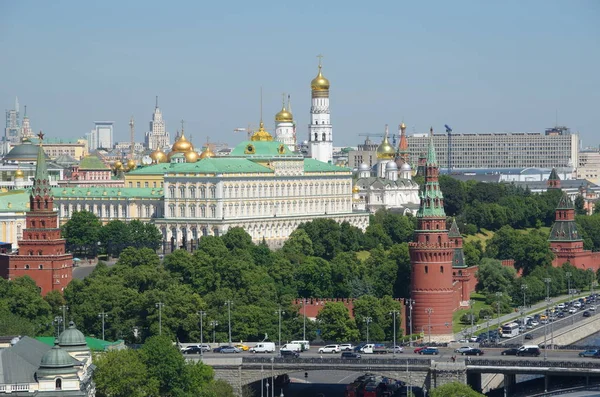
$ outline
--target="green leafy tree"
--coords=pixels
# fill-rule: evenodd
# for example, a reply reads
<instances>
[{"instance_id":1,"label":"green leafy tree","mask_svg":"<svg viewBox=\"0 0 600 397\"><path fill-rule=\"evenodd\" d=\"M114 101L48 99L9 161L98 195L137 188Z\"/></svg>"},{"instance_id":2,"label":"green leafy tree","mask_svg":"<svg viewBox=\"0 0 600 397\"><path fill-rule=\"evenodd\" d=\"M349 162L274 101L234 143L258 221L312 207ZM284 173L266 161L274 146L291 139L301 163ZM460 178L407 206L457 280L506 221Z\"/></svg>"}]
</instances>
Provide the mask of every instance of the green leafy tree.
<instances>
[{"instance_id":1,"label":"green leafy tree","mask_svg":"<svg viewBox=\"0 0 600 397\"><path fill-rule=\"evenodd\" d=\"M476 290L485 294L492 294L499 292L508 293L516 275L514 270L508 267L502 266L501 261L488 258L484 258L481 263L476 273L477 282Z\"/></svg>"},{"instance_id":2,"label":"green leafy tree","mask_svg":"<svg viewBox=\"0 0 600 397\"><path fill-rule=\"evenodd\" d=\"M483 255L483 248L480 240L470 242L468 241L464 241L463 246L463 250L465 258L465 262L468 267L474 266L478 266L480 262Z\"/></svg>"},{"instance_id":3,"label":"green leafy tree","mask_svg":"<svg viewBox=\"0 0 600 397\"><path fill-rule=\"evenodd\" d=\"M113 350L97 356L93 359L97 368L94 374L94 380L98 397L134 397L159 396L158 382L156 378L150 376L146 366L137 351L128 349L122 350Z\"/></svg>"},{"instance_id":4,"label":"green leafy tree","mask_svg":"<svg viewBox=\"0 0 600 397\"><path fill-rule=\"evenodd\" d=\"M578 194L574 200L574 204L576 215L586 215L587 213L584 207L585 202L584 197L580 194Z\"/></svg>"},{"instance_id":5,"label":"green leafy tree","mask_svg":"<svg viewBox=\"0 0 600 397\"><path fill-rule=\"evenodd\" d=\"M66 239L67 250L81 254L92 255L96 254L100 237L101 223L96 215L88 211L77 211L72 214L70 219L61 227L62 237Z\"/></svg>"},{"instance_id":6,"label":"green leafy tree","mask_svg":"<svg viewBox=\"0 0 600 397\"><path fill-rule=\"evenodd\" d=\"M594 208L593 213L596 214L600 214L600 201L596 201L594 205Z\"/></svg>"},{"instance_id":7,"label":"green leafy tree","mask_svg":"<svg viewBox=\"0 0 600 397\"><path fill-rule=\"evenodd\" d=\"M177 348L166 335L149 337L145 342L140 352L143 363L145 364L148 372L148 377L156 379L158 382L159 393L164 396L178 395L184 392L186 387L185 359Z\"/></svg>"},{"instance_id":8,"label":"green leafy tree","mask_svg":"<svg viewBox=\"0 0 600 397\"><path fill-rule=\"evenodd\" d=\"M466 203L466 193L464 183L450 176L444 175L440 175L439 180L440 188L444 197L444 209L447 216L455 216L461 213Z\"/></svg>"},{"instance_id":9,"label":"green leafy tree","mask_svg":"<svg viewBox=\"0 0 600 397\"><path fill-rule=\"evenodd\" d=\"M251 237L243 228L239 227L233 227L228 230L222 237L223 242L227 247L228 249L232 250L236 248L245 250L248 249L254 245Z\"/></svg>"},{"instance_id":10,"label":"green leafy tree","mask_svg":"<svg viewBox=\"0 0 600 397\"><path fill-rule=\"evenodd\" d=\"M313 244L314 255L327 260L331 260L341 249L340 236L341 238L341 229L339 224L335 221L331 219L317 219L310 222L299 225L298 228L305 230Z\"/></svg>"},{"instance_id":11,"label":"green leafy tree","mask_svg":"<svg viewBox=\"0 0 600 397\"><path fill-rule=\"evenodd\" d=\"M314 256L313 242L307 232L304 229L298 228L293 231L282 247L282 251L286 258L290 260L293 264L298 264L303 262L307 256Z\"/></svg>"},{"instance_id":12,"label":"green leafy tree","mask_svg":"<svg viewBox=\"0 0 600 397\"><path fill-rule=\"evenodd\" d=\"M321 339L328 341L350 341L359 339L359 334L354 319L350 318L349 312L342 302L327 302L317 316L318 324L321 334Z\"/></svg>"},{"instance_id":13,"label":"green leafy tree","mask_svg":"<svg viewBox=\"0 0 600 397\"><path fill-rule=\"evenodd\" d=\"M430 397L484 397L484 395L475 391L468 385L462 383L456 382L451 382L439 387L434 388L430 392Z\"/></svg>"},{"instance_id":14,"label":"green leafy tree","mask_svg":"<svg viewBox=\"0 0 600 397\"><path fill-rule=\"evenodd\" d=\"M131 240L128 226L125 222L118 220L113 220L101 227L99 234L99 240L101 245L109 256L118 257L123 249L131 245Z\"/></svg>"},{"instance_id":15,"label":"green leafy tree","mask_svg":"<svg viewBox=\"0 0 600 397\"><path fill-rule=\"evenodd\" d=\"M389 248L392 244L392 240L390 236L385 232L383 225L376 223L371 223L366 229L364 240L364 248L370 250L375 248L380 245L384 248Z\"/></svg>"},{"instance_id":16,"label":"green leafy tree","mask_svg":"<svg viewBox=\"0 0 600 397\"><path fill-rule=\"evenodd\" d=\"M388 258L394 261L397 272L394 288L393 296L406 298L410 297L410 288L412 267L411 264L408 243L403 243L399 244L394 244L389 251Z\"/></svg>"}]
</instances>

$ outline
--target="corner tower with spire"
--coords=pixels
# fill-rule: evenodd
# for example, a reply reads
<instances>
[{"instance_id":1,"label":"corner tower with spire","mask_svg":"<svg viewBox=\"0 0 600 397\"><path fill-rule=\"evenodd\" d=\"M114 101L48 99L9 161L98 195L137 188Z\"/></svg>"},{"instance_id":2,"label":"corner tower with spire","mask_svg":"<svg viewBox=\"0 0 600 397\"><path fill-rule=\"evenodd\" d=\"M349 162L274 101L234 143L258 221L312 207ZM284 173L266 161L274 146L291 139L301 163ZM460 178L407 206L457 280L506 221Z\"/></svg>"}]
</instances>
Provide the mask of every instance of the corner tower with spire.
<instances>
[{"instance_id":1,"label":"corner tower with spire","mask_svg":"<svg viewBox=\"0 0 600 397\"><path fill-rule=\"evenodd\" d=\"M411 297L415 302L413 309L413 333L423 332L426 336L435 335L435 340L444 340L452 337L452 314L455 308L455 303L453 285L453 259L455 244L448 234L443 196L438 182L439 168L432 137L430 138L424 170L425 181L421 188L420 195L420 207L416 215L418 224L413 242L409 244L412 271L411 276Z\"/></svg>"},{"instance_id":2,"label":"corner tower with spire","mask_svg":"<svg viewBox=\"0 0 600 397\"><path fill-rule=\"evenodd\" d=\"M40 139L35 176L30 195L29 210L26 214L26 227L23 232L22 240L18 242L19 248L18 255L6 254L0 255L0 276L10 279L27 275L34 280L44 295L53 290L63 291L72 278L73 256L66 253L66 241L61 236L57 213L53 207L53 195L46 163L46 158L43 147L44 135L41 131L38 135Z\"/></svg>"},{"instance_id":3,"label":"corner tower with spire","mask_svg":"<svg viewBox=\"0 0 600 397\"><path fill-rule=\"evenodd\" d=\"M319 55L318 75L311 81L312 104L311 107L311 120L309 126L309 137L308 141L309 147L309 153L311 158L327 163L333 162L333 144L332 127L330 118L329 95L330 84L328 79L323 76L322 72L321 55Z\"/></svg>"}]
</instances>

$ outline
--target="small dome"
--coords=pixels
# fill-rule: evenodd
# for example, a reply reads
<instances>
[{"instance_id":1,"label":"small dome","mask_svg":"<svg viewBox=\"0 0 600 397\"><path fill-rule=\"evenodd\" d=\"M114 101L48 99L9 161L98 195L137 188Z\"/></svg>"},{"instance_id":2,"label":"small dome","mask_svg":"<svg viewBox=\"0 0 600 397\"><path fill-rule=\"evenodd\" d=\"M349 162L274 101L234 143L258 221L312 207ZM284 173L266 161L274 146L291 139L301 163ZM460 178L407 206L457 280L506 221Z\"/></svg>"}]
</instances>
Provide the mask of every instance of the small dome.
<instances>
[{"instance_id":1,"label":"small dome","mask_svg":"<svg viewBox=\"0 0 600 397\"><path fill-rule=\"evenodd\" d=\"M389 143L387 135L384 138L383 142L381 143L377 149L377 158L380 159L394 159L396 152L392 145Z\"/></svg>"},{"instance_id":2,"label":"small dome","mask_svg":"<svg viewBox=\"0 0 600 397\"><path fill-rule=\"evenodd\" d=\"M183 132L182 132L181 136L177 139L173 145L171 150L174 152L186 152L194 149L190 141L187 140Z\"/></svg>"},{"instance_id":3,"label":"small dome","mask_svg":"<svg viewBox=\"0 0 600 397\"><path fill-rule=\"evenodd\" d=\"M61 348L58 343L58 340L55 340L54 346L43 355L40 364L40 368L50 368L54 369L59 368L68 368L74 366L74 359L69 355L70 354Z\"/></svg>"},{"instance_id":4,"label":"small dome","mask_svg":"<svg viewBox=\"0 0 600 397\"><path fill-rule=\"evenodd\" d=\"M3 158L4 161L12 161L33 162L37 162L38 150L39 146L34 144L30 141L28 139L24 139L22 143L13 147ZM44 152L45 157L48 161L51 158Z\"/></svg>"},{"instance_id":5,"label":"small dome","mask_svg":"<svg viewBox=\"0 0 600 397\"><path fill-rule=\"evenodd\" d=\"M402 171L411 171L412 169L410 165L411 164L406 163L402 164L402 165L400 169Z\"/></svg>"},{"instance_id":6,"label":"small dome","mask_svg":"<svg viewBox=\"0 0 600 397\"><path fill-rule=\"evenodd\" d=\"M116 170L121 170L123 167L123 163L119 160L117 160L114 164L115 171Z\"/></svg>"},{"instance_id":7,"label":"small dome","mask_svg":"<svg viewBox=\"0 0 600 397\"><path fill-rule=\"evenodd\" d=\"M398 170L398 168L395 162L391 161L386 164L386 171L391 171Z\"/></svg>"},{"instance_id":8,"label":"small dome","mask_svg":"<svg viewBox=\"0 0 600 397\"><path fill-rule=\"evenodd\" d=\"M200 155L200 159L209 158L213 157L216 155L212 151L208 145Z\"/></svg>"},{"instance_id":9,"label":"small dome","mask_svg":"<svg viewBox=\"0 0 600 397\"><path fill-rule=\"evenodd\" d=\"M163 163L167 162L167 155L159 148L158 148L150 154L151 159L156 163Z\"/></svg>"},{"instance_id":10,"label":"small dome","mask_svg":"<svg viewBox=\"0 0 600 397\"><path fill-rule=\"evenodd\" d=\"M290 112L283 106L281 110L275 116L275 121L280 122L293 122L293 116L291 112Z\"/></svg>"},{"instance_id":11,"label":"small dome","mask_svg":"<svg viewBox=\"0 0 600 397\"><path fill-rule=\"evenodd\" d=\"M137 164L135 160L131 159L127 161L127 165L126 165L128 170L132 170L136 168L137 166Z\"/></svg>"},{"instance_id":12,"label":"small dome","mask_svg":"<svg viewBox=\"0 0 600 397\"><path fill-rule=\"evenodd\" d=\"M360 187L359 189L358 185L354 185L352 191L354 193L359 193L360 191Z\"/></svg>"},{"instance_id":13,"label":"small dome","mask_svg":"<svg viewBox=\"0 0 600 397\"><path fill-rule=\"evenodd\" d=\"M272 136L269 132L264 129L264 124L261 120L259 130L254 133L249 140L254 141L273 141L273 137Z\"/></svg>"},{"instance_id":14,"label":"small dome","mask_svg":"<svg viewBox=\"0 0 600 397\"><path fill-rule=\"evenodd\" d=\"M359 172L362 171L370 171L370 167L365 163L361 163L359 166L358 170Z\"/></svg>"},{"instance_id":15,"label":"small dome","mask_svg":"<svg viewBox=\"0 0 600 397\"><path fill-rule=\"evenodd\" d=\"M21 169L17 169L15 172L15 178L24 178L24 173Z\"/></svg>"},{"instance_id":16,"label":"small dome","mask_svg":"<svg viewBox=\"0 0 600 397\"><path fill-rule=\"evenodd\" d=\"M196 151L192 150L185 153L184 154L186 161L186 163L194 163L198 161L200 157Z\"/></svg>"},{"instance_id":17,"label":"small dome","mask_svg":"<svg viewBox=\"0 0 600 397\"><path fill-rule=\"evenodd\" d=\"M319 70L318 74L311 82L311 89L314 91L322 91L329 90L330 86L330 84L329 80L325 78L322 74L322 70L321 72L322 67L323 66L319 65Z\"/></svg>"},{"instance_id":18,"label":"small dome","mask_svg":"<svg viewBox=\"0 0 600 397\"><path fill-rule=\"evenodd\" d=\"M68 328L60 334L58 342L61 347L70 346L87 346L86 342L85 337L82 332L77 329L73 321L71 321Z\"/></svg>"}]
</instances>

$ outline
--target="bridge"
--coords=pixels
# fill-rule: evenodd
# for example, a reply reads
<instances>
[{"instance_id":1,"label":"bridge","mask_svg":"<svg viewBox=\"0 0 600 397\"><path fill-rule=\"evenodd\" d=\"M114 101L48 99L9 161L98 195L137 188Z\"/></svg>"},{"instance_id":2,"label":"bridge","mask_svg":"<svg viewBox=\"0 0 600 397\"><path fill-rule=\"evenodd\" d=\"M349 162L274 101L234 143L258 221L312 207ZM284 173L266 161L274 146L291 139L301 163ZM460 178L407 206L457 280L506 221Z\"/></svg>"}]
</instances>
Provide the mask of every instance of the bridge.
<instances>
[{"instance_id":1,"label":"bridge","mask_svg":"<svg viewBox=\"0 0 600 397\"><path fill-rule=\"evenodd\" d=\"M516 375L544 375L547 383L550 376L570 376L585 377L587 383L591 378L600 377L600 365L597 361L524 359L507 358L489 359L475 359L464 361L449 362L423 358L366 358L358 360L348 360L337 358L285 358L273 356L252 357L204 357L201 361L214 368L215 378L224 380L232 385L237 396L241 396L243 387L252 383L287 373L332 370L341 370L370 373L402 380L412 385L431 389L453 381L470 384L475 390L481 390L481 374L504 374L505 394L510 393L516 382Z\"/></svg>"}]
</instances>

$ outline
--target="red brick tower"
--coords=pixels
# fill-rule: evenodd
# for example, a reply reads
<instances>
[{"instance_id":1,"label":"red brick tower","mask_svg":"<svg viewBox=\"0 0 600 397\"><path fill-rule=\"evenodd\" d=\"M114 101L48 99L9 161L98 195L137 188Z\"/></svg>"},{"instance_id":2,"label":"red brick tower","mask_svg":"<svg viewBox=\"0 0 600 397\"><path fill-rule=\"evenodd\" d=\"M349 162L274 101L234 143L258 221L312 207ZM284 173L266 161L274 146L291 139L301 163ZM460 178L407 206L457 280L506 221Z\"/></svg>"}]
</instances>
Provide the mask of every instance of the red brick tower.
<instances>
[{"instance_id":1,"label":"red brick tower","mask_svg":"<svg viewBox=\"0 0 600 397\"><path fill-rule=\"evenodd\" d=\"M575 211L573 203L566 193L563 192L561 199L556 209L555 216L555 220L549 237L550 247L555 256L553 263L554 266L562 266L565 262L569 262L576 267L584 269L590 267L594 268L596 267L591 258L590 251L584 251L583 240L579 234L575 220Z\"/></svg>"},{"instance_id":2,"label":"red brick tower","mask_svg":"<svg viewBox=\"0 0 600 397\"><path fill-rule=\"evenodd\" d=\"M40 142L37 160L35 178L30 196L30 210L26 215L26 227L23 232L23 240L19 241L19 255L0 255L0 276L10 279L27 275L34 280L44 295L53 290L63 291L72 278L73 255L65 253L65 240L61 238L58 222L57 212L53 210L53 197L49 180L44 151ZM40 131L39 138L43 140L43 135Z\"/></svg>"},{"instance_id":3,"label":"red brick tower","mask_svg":"<svg viewBox=\"0 0 600 397\"><path fill-rule=\"evenodd\" d=\"M548 190L549 189L560 189L561 187L561 181L559 177L555 168L553 168L549 177L547 181Z\"/></svg>"},{"instance_id":4,"label":"red brick tower","mask_svg":"<svg viewBox=\"0 0 600 397\"><path fill-rule=\"evenodd\" d=\"M436 340L448 339L452 333L452 314L456 306L454 297L453 282L453 266L454 242L449 237L446 227L446 218L442 193L438 181L439 169L432 137L431 136L424 170L425 182L421 188L420 195L420 207L417 214L418 223L414 241L409 245L412 269L411 278L411 297L415 301L412 312L414 333L424 331L426 337L436 334Z\"/></svg>"}]
</instances>

